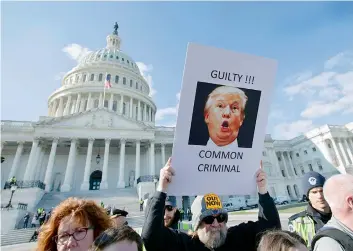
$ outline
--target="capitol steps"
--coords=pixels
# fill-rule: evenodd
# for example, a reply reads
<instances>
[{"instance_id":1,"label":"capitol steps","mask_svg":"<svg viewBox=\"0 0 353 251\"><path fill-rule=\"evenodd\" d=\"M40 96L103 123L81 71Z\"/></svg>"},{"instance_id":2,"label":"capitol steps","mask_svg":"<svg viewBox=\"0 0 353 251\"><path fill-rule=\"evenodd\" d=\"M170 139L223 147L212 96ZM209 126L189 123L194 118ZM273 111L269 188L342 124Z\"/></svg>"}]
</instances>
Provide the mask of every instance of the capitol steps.
<instances>
[{"instance_id":1,"label":"capitol steps","mask_svg":"<svg viewBox=\"0 0 353 251\"><path fill-rule=\"evenodd\" d=\"M17 229L11 230L8 232L4 234L1 234L1 246L13 245L15 244L28 243L33 234L35 230L35 228L28 228L26 229Z\"/></svg>"},{"instance_id":2,"label":"capitol steps","mask_svg":"<svg viewBox=\"0 0 353 251\"><path fill-rule=\"evenodd\" d=\"M118 189L96 190L85 191L63 192L56 192L46 193L38 204L36 208L44 208L45 210L49 210L53 207L55 207L61 202L66 199L70 197L76 197L84 199L95 200L99 205L103 201L104 205L107 206L109 205L116 208L124 209L129 212L129 216L140 216L139 207L139 203L137 193L135 188L126 188L124 189Z\"/></svg>"}]
</instances>

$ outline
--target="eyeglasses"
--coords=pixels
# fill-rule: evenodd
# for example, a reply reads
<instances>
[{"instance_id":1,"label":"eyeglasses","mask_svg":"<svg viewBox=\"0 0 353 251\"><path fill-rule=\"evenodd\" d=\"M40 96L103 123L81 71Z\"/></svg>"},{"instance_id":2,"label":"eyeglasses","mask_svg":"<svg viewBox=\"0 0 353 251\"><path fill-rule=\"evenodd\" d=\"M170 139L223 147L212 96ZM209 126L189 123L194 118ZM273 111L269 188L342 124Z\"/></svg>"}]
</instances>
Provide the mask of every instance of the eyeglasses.
<instances>
[{"instance_id":1,"label":"eyeglasses","mask_svg":"<svg viewBox=\"0 0 353 251\"><path fill-rule=\"evenodd\" d=\"M77 241L83 240L86 236L89 229L94 229L94 227L92 225L91 227L79 228L75 230L72 234L68 233L64 233L59 235L54 236L53 238L56 243L62 245L66 243L70 238L71 236Z\"/></svg>"},{"instance_id":2,"label":"eyeglasses","mask_svg":"<svg viewBox=\"0 0 353 251\"><path fill-rule=\"evenodd\" d=\"M165 208L167 211L171 212L173 209L174 208L170 205L166 205Z\"/></svg>"},{"instance_id":3,"label":"eyeglasses","mask_svg":"<svg viewBox=\"0 0 353 251\"><path fill-rule=\"evenodd\" d=\"M205 223L209 225L213 223L215 218L218 222L219 223L221 223L227 220L227 216L224 214L220 214L217 216L209 216L205 217L202 221Z\"/></svg>"}]
</instances>

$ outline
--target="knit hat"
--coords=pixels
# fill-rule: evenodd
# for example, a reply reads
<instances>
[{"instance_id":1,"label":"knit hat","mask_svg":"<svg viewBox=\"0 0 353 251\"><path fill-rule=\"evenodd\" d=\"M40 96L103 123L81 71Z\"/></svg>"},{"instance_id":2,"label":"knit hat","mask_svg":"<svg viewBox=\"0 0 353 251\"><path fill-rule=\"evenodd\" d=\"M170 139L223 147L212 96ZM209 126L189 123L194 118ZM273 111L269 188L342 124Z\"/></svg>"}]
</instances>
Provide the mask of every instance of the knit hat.
<instances>
[{"instance_id":1,"label":"knit hat","mask_svg":"<svg viewBox=\"0 0 353 251\"><path fill-rule=\"evenodd\" d=\"M192 204L191 208L192 218L192 226L194 231L196 231L200 223L205 217L214 215L219 214L226 214L226 215L228 219L228 214L226 209L224 209L221 200L219 196L213 193L210 193L203 196L197 196Z\"/></svg>"},{"instance_id":2,"label":"knit hat","mask_svg":"<svg viewBox=\"0 0 353 251\"><path fill-rule=\"evenodd\" d=\"M174 196L167 196L165 203L166 206L169 206L176 207L176 197Z\"/></svg>"},{"instance_id":3,"label":"knit hat","mask_svg":"<svg viewBox=\"0 0 353 251\"><path fill-rule=\"evenodd\" d=\"M316 172L309 172L304 175L302 181L302 185L304 193L308 196L309 192L312 188L321 187L323 187L326 180L325 177L320 174Z\"/></svg>"}]
</instances>

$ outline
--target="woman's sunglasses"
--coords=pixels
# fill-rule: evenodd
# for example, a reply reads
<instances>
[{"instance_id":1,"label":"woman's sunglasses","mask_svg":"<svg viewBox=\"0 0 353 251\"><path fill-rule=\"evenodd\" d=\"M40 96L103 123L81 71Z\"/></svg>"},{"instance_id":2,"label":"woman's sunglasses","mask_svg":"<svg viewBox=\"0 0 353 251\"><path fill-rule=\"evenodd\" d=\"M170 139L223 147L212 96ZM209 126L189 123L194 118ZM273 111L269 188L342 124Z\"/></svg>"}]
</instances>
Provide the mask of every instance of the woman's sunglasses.
<instances>
[{"instance_id":1,"label":"woman's sunglasses","mask_svg":"<svg viewBox=\"0 0 353 251\"><path fill-rule=\"evenodd\" d=\"M218 222L219 223L225 222L227 220L227 216L224 214L220 214L217 216L209 216L205 217L202 221L207 224L209 225L213 223L215 218Z\"/></svg>"}]
</instances>

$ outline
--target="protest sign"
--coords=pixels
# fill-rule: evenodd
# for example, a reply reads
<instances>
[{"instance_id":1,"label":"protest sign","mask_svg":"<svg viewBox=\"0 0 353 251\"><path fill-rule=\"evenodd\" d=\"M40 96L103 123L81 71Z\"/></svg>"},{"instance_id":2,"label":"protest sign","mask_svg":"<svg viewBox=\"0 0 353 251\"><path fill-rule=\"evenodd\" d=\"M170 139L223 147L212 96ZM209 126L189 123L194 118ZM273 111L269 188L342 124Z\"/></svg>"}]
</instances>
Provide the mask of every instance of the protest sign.
<instances>
[{"instance_id":1,"label":"protest sign","mask_svg":"<svg viewBox=\"0 0 353 251\"><path fill-rule=\"evenodd\" d=\"M177 196L188 195L200 195L212 192L219 195L239 195L254 194L256 190L255 173L259 168L264 142L268 113L277 65L275 60L259 57L191 43L188 46L177 120L172 157L172 167L177 171L168 189L168 194Z\"/></svg>"}]
</instances>

